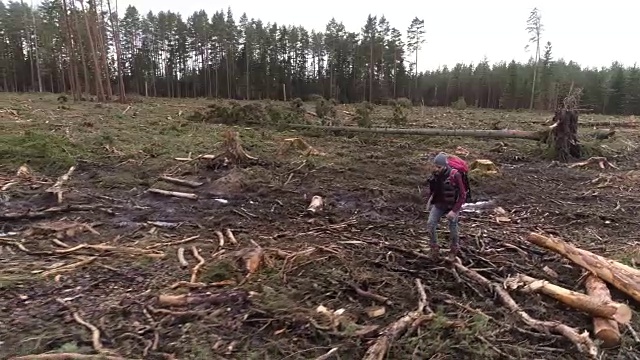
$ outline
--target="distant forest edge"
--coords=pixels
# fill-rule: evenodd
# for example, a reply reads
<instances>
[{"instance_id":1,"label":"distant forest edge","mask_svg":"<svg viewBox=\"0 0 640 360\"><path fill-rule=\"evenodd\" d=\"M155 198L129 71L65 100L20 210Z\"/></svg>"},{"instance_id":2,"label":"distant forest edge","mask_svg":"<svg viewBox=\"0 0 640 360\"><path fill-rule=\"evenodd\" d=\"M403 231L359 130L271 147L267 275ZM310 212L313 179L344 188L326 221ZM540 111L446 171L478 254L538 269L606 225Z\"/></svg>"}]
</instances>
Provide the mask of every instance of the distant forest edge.
<instances>
[{"instance_id":1,"label":"distant forest edge","mask_svg":"<svg viewBox=\"0 0 640 360\"><path fill-rule=\"evenodd\" d=\"M636 66L624 68L619 62L602 69L584 68L574 62L554 59L551 42L543 42L541 16L534 8L525 26L531 37L522 41L531 44L535 54L528 63L504 62L489 64L486 60L475 64L458 64L454 67L415 73L420 60L417 55L426 40L423 21L415 17L405 32L393 27L385 18L369 15L360 32L348 32L342 23L331 18L324 32L308 31L304 27L269 23L242 15L237 23L230 9L209 15L202 9L184 19L180 14L169 11L141 15L135 7L129 6L120 18L110 0L85 1L45 0L35 9L22 2L0 3L0 89L12 92L42 91L59 93L69 91L76 99L89 92L100 100L117 95L134 94L162 97L212 97L242 99L310 99L318 95L345 103L362 102L383 103L389 99L405 97L417 104L444 106L463 101L470 106L501 109L528 108L553 111L572 89L582 89L580 107L597 113L614 114L640 114L640 69Z\"/></svg>"}]
</instances>

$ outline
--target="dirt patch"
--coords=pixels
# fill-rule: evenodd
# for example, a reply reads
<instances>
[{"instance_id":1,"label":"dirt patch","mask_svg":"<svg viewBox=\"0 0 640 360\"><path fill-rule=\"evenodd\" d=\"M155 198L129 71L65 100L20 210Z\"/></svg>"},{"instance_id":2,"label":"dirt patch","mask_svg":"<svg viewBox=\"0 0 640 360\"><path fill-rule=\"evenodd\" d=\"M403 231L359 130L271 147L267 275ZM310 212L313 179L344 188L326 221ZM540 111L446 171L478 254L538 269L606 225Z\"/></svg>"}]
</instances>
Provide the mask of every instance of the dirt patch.
<instances>
[{"instance_id":1,"label":"dirt patch","mask_svg":"<svg viewBox=\"0 0 640 360\"><path fill-rule=\"evenodd\" d=\"M388 326L416 310L423 299L417 278L427 298L419 317L389 346L388 358L496 359L511 358L585 358L567 338L528 327L513 311L505 308L492 291L471 280L458 266L429 258L424 193L428 167L424 154L468 150L467 160L487 159L498 165L499 175L473 177L474 200L491 200L505 212L498 214L492 208L461 213L462 252L459 264L498 285L520 272L580 292L581 268L523 240L533 230L562 237L587 250L614 258L633 267L638 259L638 195L634 187L638 136L629 130L597 144L616 168L572 167L547 161L534 143L519 140L506 142L453 138L419 138L370 135L343 136L281 132L259 128L235 129L253 160L237 164L192 160L199 155L220 153L226 128L212 123L162 120L186 108L202 108L208 104L187 100L154 104L135 104L136 119L122 119L122 112L76 104L52 119L66 128L58 134L77 143L72 158L79 166L65 185L62 205L44 193L69 166L66 157L56 157L57 168L32 163L33 178L17 178L17 167L34 152L12 145L13 160L1 163L0 187L13 183L1 192L0 287L0 357L62 352L91 354L101 349L128 358L163 359L313 359L329 352L342 358L361 359ZM545 296L514 291L509 293L527 314L544 321L559 321L576 329L592 331L592 319ZM504 113L468 110L427 109L422 120L417 109L409 114L408 124L447 127L489 127ZM634 336L622 326L623 340L619 348L601 350L605 359L627 359L640 356ZM283 138L302 138L324 155L279 151ZM529 114L509 113L511 127L531 128ZM324 198L324 208L314 214L305 211L314 195ZM203 183L199 186L180 185L159 179L163 175ZM34 112L30 130L54 130ZM151 188L194 194L196 199L147 192ZM638 310L637 302L612 289L612 297ZM21 134L24 125L2 122L6 134ZM379 123L389 109L377 107L371 121ZM82 122L99 115L106 119L90 128ZM445 225L438 235L444 249L449 244ZM640 331L640 324L634 315L631 326ZM33 109L48 105L32 100ZM93 327L100 333L96 344Z\"/></svg>"}]
</instances>

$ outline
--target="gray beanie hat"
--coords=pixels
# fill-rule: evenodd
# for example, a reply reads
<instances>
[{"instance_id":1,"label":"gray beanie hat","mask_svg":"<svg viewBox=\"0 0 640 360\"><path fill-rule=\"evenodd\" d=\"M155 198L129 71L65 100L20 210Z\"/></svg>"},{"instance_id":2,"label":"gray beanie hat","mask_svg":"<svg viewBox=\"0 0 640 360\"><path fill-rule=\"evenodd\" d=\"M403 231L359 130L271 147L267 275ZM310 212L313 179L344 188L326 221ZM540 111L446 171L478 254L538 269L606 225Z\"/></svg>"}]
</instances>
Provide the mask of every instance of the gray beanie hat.
<instances>
[{"instance_id":1,"label":"gray beanie hat","mask_svg":"<svg viewBox=\"0 0 640 360\"><path fill-rule=\"evenodd\" d=\"M448 156L446 153L442 152L435 156L434 163L439 166L448 167L448 161L447 163Z\"/></svg>"}]
</instances>

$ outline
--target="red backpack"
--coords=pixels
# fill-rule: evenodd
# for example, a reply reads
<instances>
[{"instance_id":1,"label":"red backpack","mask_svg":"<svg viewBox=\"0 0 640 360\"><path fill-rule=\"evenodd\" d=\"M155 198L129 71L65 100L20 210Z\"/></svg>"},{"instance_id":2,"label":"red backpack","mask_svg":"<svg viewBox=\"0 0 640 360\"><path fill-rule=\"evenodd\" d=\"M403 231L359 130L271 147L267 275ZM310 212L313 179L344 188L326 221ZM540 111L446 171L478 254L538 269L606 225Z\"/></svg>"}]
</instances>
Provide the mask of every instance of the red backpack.
<instances>
[{"instance_id":1,"label":"red backpack","mask_svg":"<svg viewBox=\"0 0 640 360\"><path fill-rule=\"evenodd\" d=\"M453 169L450 174L450 178L453 182L453 178L458 171L461 175L463 181L467 191L466 194L466 202L472 202L471 197L471 193L469 180L468 175L469 168L467 163L462 159L457 156L453 155L449 155L447 161L448 165Z\"/></svg>"}]
</instances>

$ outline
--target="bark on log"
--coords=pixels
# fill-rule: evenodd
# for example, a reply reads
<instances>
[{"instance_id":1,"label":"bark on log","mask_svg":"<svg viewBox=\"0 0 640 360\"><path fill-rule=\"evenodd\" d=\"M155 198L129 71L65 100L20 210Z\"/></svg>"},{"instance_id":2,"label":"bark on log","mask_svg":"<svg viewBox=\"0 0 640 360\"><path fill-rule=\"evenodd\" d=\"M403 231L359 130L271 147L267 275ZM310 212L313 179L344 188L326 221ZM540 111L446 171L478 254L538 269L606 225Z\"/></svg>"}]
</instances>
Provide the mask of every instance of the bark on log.
<instances>
[{"instance_id":1,"label":"bark on log","mask_svg":"<svg viewBox=\"0 0 640 360\"><path fill-rule=\"evenodd\" d=\"M596 359L598 354L597 348L586 331L581 334L576 329L556 321L544 321L533 318L521 308L503 287L499 284L491 281L481 275L475 271L464 266L458 261L454 261L453 264L456 269L470 279L490 290L495 292L505 306L512 312L520 317L522 321L532 328L544 333L552 332L563 336L574 344L580 352L584 354L589 358Z\"/></svg>"},{"instance_id":2,"label":"bark on log","mask_svg":"<svg viewBox=\"0 0 640 360\"><path fill-rule=\"evenodd\" d=\"M602 346L606 348L617 347L621 342L621 336L617 322L606 318L594 316L593 319L594 334L596 338L602 341ZM611 301L611 296L609 290L606 285L601 279L591 273L585 280L585 287L588 294L593 297L606 301Z\"/></svg>"},{"instance_id":3,"label":"bark on log","mask_svg":"<svg viewBox=\"0 0 640 360\"><path fill-rule=\"evenodd\" d=\"M629 322L632 316L632 311L627 305L615 302L610 299L606 299L598 297L594 297L578 292L569 290L559 286L552 284L547 281L534 278L526 275L520 274L515 278L511 279L510 284L513 288L517 288L523 285L527 286L522 289L542 293L549 296L570 307L584 312L597 317L615 320L620 323L625 324Z\"/></svg>"},{"instance_id":4,"label":"bark on log","mask_svg":"<svg viewBox=\"0 0 640 360\"><path fill-rule=\"evenodd\" d=\"M488 138L515 138L542 141L548 138L549 129L538 131L504 130L467 130L445 129L435 129L417 128L413 129L407 128L403 129L399 128L367 128L347 126L324 126L300 124L288 124L287 126L294 129L314 129L337 132L373 133L399 135L447 136L473 137Z\"/></svg>"},{"instance_id":5,"label":"bark on log","mask_svg":"<svg viewBox=\"0 0 640 360\"><path fill-rule=\"evenodd\" d=\"M526 240L541 247L551 250L563 256L576 264L598 276L601 279L609 283L630 296L640 303L640 270L628 266L623 264L592 253L569 244L562 240L557 238L545 236L535 233L530 233Z\"/></svg>"}]
</instances>

